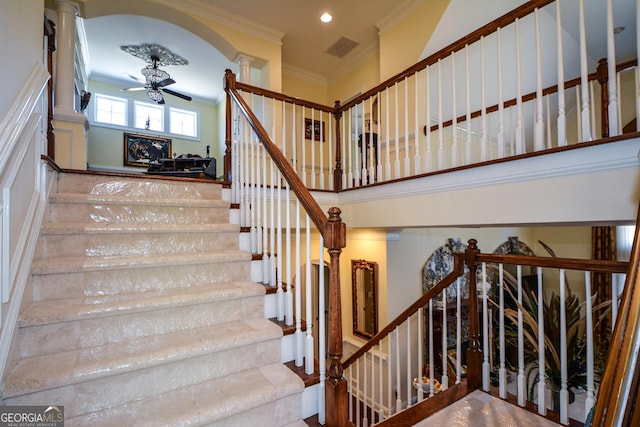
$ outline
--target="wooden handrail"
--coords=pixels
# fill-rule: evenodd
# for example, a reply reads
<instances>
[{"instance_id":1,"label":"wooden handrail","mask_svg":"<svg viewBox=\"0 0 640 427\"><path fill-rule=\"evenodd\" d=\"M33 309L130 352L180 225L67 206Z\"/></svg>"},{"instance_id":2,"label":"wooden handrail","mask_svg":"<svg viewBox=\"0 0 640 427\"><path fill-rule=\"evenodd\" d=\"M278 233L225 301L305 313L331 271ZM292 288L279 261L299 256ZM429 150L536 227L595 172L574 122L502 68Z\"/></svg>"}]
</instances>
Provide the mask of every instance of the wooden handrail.
<instances>
[{"instance_id":1,"label":"wooden handrail","mask_svg":"<svg viewBox=\"0 0 640 427\"><path fill-rule=\"evenodd\" d=\"M235 82L236 89L251 93L256 95L263 96L277 100L311 108L334 114L336 110L335 107L332 107L295 97L286 95L281 93L262 88L241 82Z\"/></svg>"},{"instance_id":2,"label":"wooden handrail","mask_svg":"<svg viewBox=\"0 0 640 427\"><path fill-rule=\"evenodd\" d=\"M461 38L394 76L391 77L380 84L349 101L342 106L342 111L345 111L352 107L401 81L408 77L425 68L436 63L440 59L444 58L462 49L467 45L471 44L507 25L515 21L516 18L521 18L533 13L535 9L543 7L551 3L556 0L531 0L485 25L473 32Z\"/></svg>"},{"instance_id":3,"label":"wooden handrail","mask_svg":"<svg viewBox=\"0 0 640 427\"><path fill-rule=\"evenodd\" d=\"M235 77L230 70L226 70L225 76L226 88L227 94L234 100L265 148L289 185L291 189L299 200L318 230L322 233L327 222L327 217L290 164L281 151L273 142L267 132L244 99L238 92L236 86L240 84L235 82Z\"/></svg>"},{"instance_id":4,"label":"wooden handrail","mask_svg":"<svg viewBox=\"0 0 640 427\"><path fill-rule=\"evenodd\" d=\"M517 255L489 254L478 253L476 257L478 262L495 263L552 268L562 268L572 270L613 273L626 273L628 264L629 263L617 261L579 259L551 257L537 257Z\"/></svg>"}]
</instances>

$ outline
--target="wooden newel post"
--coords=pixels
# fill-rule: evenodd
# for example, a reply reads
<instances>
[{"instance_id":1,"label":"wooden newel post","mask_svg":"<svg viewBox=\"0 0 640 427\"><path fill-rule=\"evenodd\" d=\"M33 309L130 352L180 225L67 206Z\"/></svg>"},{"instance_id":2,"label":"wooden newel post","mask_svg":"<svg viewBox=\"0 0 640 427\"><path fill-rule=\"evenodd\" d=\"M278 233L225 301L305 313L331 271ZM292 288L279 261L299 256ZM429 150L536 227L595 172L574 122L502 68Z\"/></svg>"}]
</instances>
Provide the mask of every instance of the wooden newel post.
<instances>
[{"instance_id":1,"label":"wooden newel post","mask_svg":"<svg viewBox=\"0 0 640 427\"><path fill-rule=\"evenodd\" d=\"M349 426L348 415L348 405L347 382L343 376L342 359L343 352L342 343L342 330L339 257L346 244L346 226L340 218L340 208L333 207L328 210L329 217L324 229L324 244L328 251L330 258L329 294L328 347L328 353L330 361L325 387L326 425L334 427Z\"/></svg>"},{"instance_id":2,"label":"wooden newel post","mask_svg":"<svg viewBox=\"0 0 640 427\"><path fill-rule=\"evenodd\" d=\"M470 239L464 255L465 262L469 270L469 346L467 352L467 381L469 386L475 389L482 387L482 353L480 345L479 318L477 291L477 265L476 256L480 251L477 247L477 241L474 239Z\"/></svg>"},{"instance_id":3,"label":"wooden newel post","mask_svg":"<svg viewBox=\"0 0 640 427\"><path fill-rule=\"evenodd\" d=\"M235 76L230 69L226 69L224 78L225 82L226 100L226 109L225 132L225 151L223 161L224 166L223 177L224 181L231 181L232 177L232 155L231 151L232 137L232 120L231 101L231 97L229 93L229 89L234 89L236 81Z\"/></svg>"},{"instance_id":4,"label":"wooden newel post","mask_svg":"<svg viewBox=\"0 0 640 427\"><path fill-rule=\"evenodd\" d=\"M342 116L342 112L340 110L340 101L336 100L334 105L335 131L335 162L334 177L334 190L342 190L342 177L343 173L342 164L341 144L340 121Z\"/></svg>"}]
</instances>

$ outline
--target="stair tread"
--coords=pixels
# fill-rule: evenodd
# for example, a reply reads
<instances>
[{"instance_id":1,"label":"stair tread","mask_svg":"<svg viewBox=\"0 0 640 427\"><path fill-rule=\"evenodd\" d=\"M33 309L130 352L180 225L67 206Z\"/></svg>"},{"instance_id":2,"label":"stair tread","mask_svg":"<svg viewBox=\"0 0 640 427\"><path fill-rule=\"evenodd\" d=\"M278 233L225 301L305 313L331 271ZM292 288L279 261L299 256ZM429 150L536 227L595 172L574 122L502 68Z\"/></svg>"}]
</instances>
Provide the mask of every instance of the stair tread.
<instances>
[{"instance_id":1,"label":"stair tread","mask_svg":"<svg viewBox=\"0 0 640 427\"><path fill-rule=\"evenodd\" d=\"M235 250L223 250L181 254L161 254L150 256L143 255L129 256L93 256L71 257L54 257L42 259L32 262L32 274L48 274L120 269L133 268L150 268L160 266L187 265L193 264L246 261L251 261L251 254L245 251Z\"/></svg>"},{"instance_id":2,"label":"stair tread","mask_svg":"<svg viewBox=\"0 0 640 427\"><path fill-rule=\"evenodd\" d=\"M281 364L273 364L230 375L223 378L207 381L177 390L83 416L67 419L69 426L99 426L130 425L134 420L155 426L198 425L209 424L303 391L302 381Z\"/></svg>"},{"instance_id":3,"label":"stair tread","mask_svg":"<svg viewBox=\"0 0 640 427\"><path fill-rule=\"evenodd\" d=\"M80 234L108 234L121 233L125 234L132 233L190 233L223 232L237 232L241 229L239 225L229 223L193 224L169 224L125 223L97 223L49 223L44 225L43 229L43 233L49 235Z\"/></svg>"},{"instance_id":4,"label":"stair tread","mask_svg":"<svg viewBox=\"0 0 640 427\"><path fill-rule=\"evenodd\" d=\"M279 339L282 335L279 329L265 318L257 318L229 322L222 324L139 338L132 342L110 344L22 359L5 380L2 398L7 398L82 382L191 358L205 354L273 339Z\"/></svg>"},{"instance_id":5,"label":"stair tread","mask_svg":"<svg viewBox=\"0 0 640 427\"><path fill-rule=\"evenodd\" d=\"M187 305L198 303L203 303L264 295L264 287L253 282L225 282L194 285L186 287L155 290L78 298L70 298L33 302L20 314L20 326L25 327L114 315L135 312L140 312Z\"/></svg>"},{"instance_id":6,"label":"stair tread","mask_svg":"<svg viewBox=\"0 0 640 427\"><path fill-rule=\"evenodd\" d=\"M125 195L112 195L96 194L74 193L52 193L50 196L50 203L75 203L80 204L91 203L114 204L144 205L165 206L197 207L230 208L230 202L221 199L183 198L170 198L172 197L161 198L149 196L148 197L140 196L133 197Z\"/></svg>"}]
</instances>

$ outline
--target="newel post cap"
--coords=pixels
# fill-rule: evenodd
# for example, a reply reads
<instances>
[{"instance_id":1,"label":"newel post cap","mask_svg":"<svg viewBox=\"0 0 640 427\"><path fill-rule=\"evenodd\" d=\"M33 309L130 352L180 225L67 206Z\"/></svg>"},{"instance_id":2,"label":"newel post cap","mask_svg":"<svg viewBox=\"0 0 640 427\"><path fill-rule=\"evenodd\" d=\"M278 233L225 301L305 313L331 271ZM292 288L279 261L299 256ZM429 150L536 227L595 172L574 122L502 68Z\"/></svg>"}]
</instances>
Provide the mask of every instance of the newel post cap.
<instances>
[{"instance_id":1,"label":"newel post cap","mask_svg":"<svg viewBox=\"0 0 640 427\"><path fill-rule=\"evenodd\" d=\"M324 234L325 246L329 249L343 249L346 245L346 224L343 223L340 216L341 210L336 207L331 207L328 212L329 216L324 228Z\"/></svg>"}]
</instances>

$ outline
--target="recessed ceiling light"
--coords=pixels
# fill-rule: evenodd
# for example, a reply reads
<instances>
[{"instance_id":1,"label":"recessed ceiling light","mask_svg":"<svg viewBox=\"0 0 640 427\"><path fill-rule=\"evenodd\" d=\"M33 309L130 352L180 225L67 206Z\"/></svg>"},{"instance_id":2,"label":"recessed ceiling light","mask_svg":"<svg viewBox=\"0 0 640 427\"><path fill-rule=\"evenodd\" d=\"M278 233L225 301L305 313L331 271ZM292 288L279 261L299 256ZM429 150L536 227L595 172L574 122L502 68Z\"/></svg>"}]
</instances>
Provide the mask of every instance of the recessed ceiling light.
<instances>
[{"instance_id":1,"label":"recessed ceiling light","mask_svg":"<svg viewBox=\"0 0 640 427\"><path fill-rule=\"evenodd\" d=\"M326 12L321 15L320 19L323 23L327 23L331 22L333 18L331 14L327 12Z\"/></svg>"}]
</instances>

